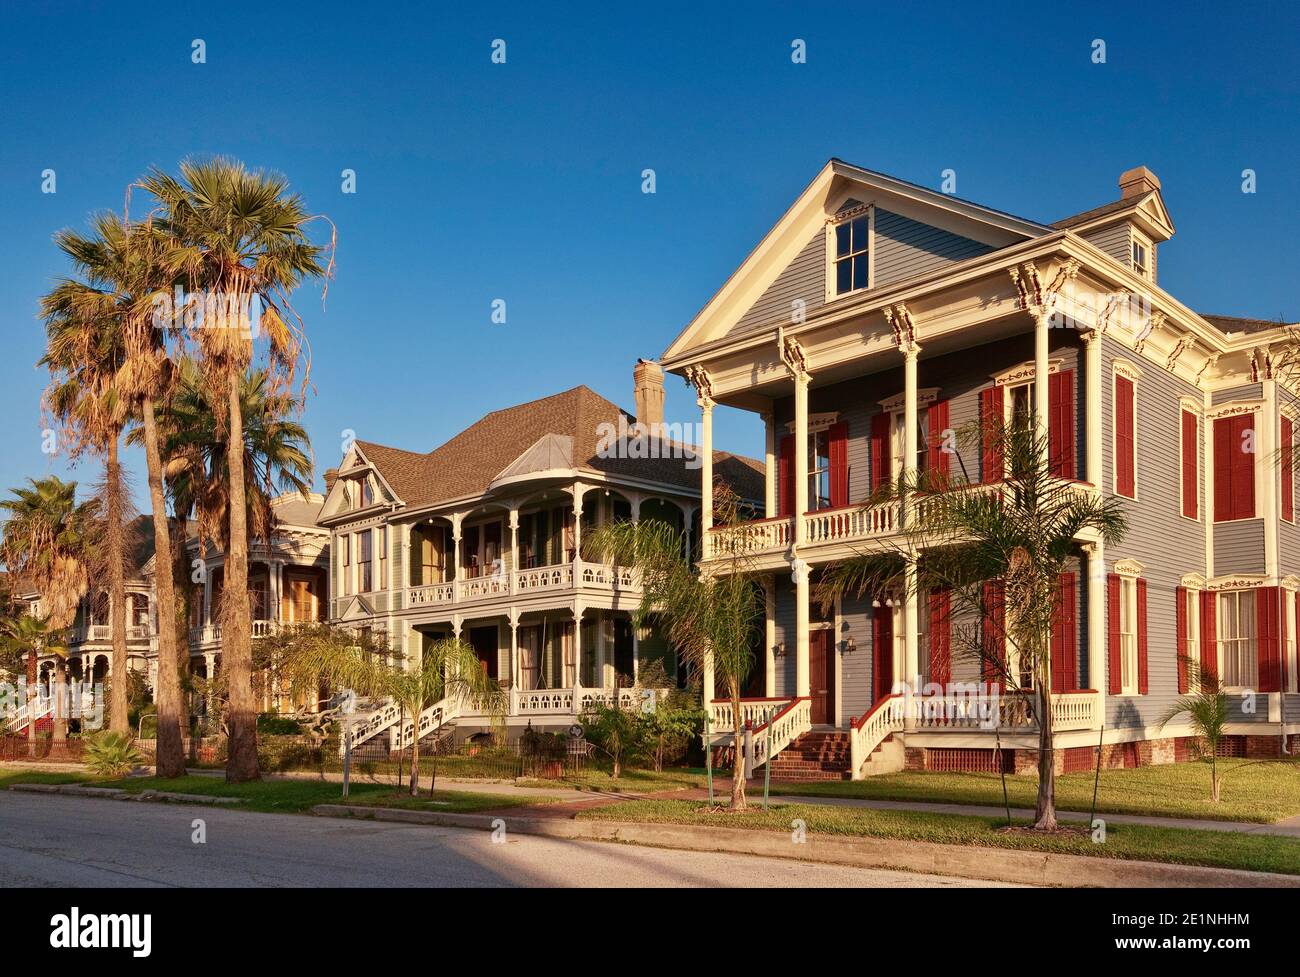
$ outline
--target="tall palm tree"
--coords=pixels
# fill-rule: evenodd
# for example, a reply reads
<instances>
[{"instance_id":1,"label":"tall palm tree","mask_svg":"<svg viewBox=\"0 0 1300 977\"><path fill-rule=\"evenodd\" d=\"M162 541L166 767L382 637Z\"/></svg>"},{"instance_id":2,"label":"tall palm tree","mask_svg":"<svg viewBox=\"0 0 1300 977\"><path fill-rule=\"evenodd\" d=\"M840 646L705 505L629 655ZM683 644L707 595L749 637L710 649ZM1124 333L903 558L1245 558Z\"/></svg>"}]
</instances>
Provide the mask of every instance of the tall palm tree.
<instances>
[{"instance_id":1,"label":"tall palm tree","mask_svg":"<svg viewBox=\"0 0 1300 977\"><path fill-rule=\"evenodd\" d=\"M39 679L38 664L39 656L52 653L56 659L56 676L57 688L55 701L61 705L54 714L54 737L57 742L66 738L67 716L61 707L64 700L63 688L66 680L64 669L68 651L63 639L64 632L51 627L49 616L40 617L27 613L20 613L0 621L0 646L9 658L26 656L29 698L29 717L33 716L30 707L35 700L35 692ZM29 718L28 748L31 756L36 755L36 740L34 722Z\"/></svg>"},{"instance_id":2,"label":"tall palm tree","mask_svg":"<svg viewBox=\"0 0 1300 977\"><path fill-rule=\"evenodd\" d=\"M52 631L63 631L75 621L78 604L88 589L87 555L96 547L96 524L100 511L98 500L76 503L76 483L50 476L40 480L29 480L29 486L12 489L12 498L0 500L0 509L8 514L0 539L0 554L8 570L41 598L44 627ZM37 647L32 644L28 667L28 702L35 702Z\"/></svg>"},{"instance_id":3,"label":"tall palm tree","mask_svg":"<svg viewBox=\"0 0 1300 977\"><path fill-rule=\"evenodd\" d=\"M121 395L116 381L127 359L126 339L114 294L92 283L100 280L109 241L119 237L121 225L114 215L104 213L92 219L92 236L65 230L55 235L55 242L88 280L64 279L41 300L41 314L47 329L47 349L39 364L48 367L53 378L46 395L46 405L65 430L63 440L73 458L88 450L101 457L104 465L104 557L109 585L110 630L112 643L111 670L116 677L125 675L127 667L126 613L124 549L124 482L118 448L129 410L128 399ZM114 731L127 732L129 724L125 681L111 684L110 722Z\"/></svg>"},{"instance_id":4,"label":"tall palm tree","mask_svg":"<svg viewBox=\"0 0 1300 977\"><path fill-rule=\"evenodd\" d=\"M260 311L260 331L266 341L267 368L274 383L289 387L305 354L302 332L288 296L304 279L327 276L328 268L320 262L325 250L309 241L305 228L313 218L282 177L248 169L233 160L183 161L178 179L156 168L140 183L159 202L161 222L172 239L165 267L181 277L188 289L205 296L203 327L194 330L204 380L213 402L225 402L215 416L226 439L230 484L245 484L244 439L239 383L253 356L252 311ZM223 601L223 663L230 685L230 731L226 776L229 783L257 779L256 701L252 685L251 612L248 591L248 512L244 492L231 492Z\"/></svg>"},{"instance_id":5,"label":"tall palm tree","mask_svg":"<svg viewBox=\"0 0 1300 977\"><path fill-rule=\"evenodd\" d=\"M639 569L644 596L634 615L638 627L652 618L665 627L667 638L691 670L711 666L731 702L734 720L733 739L734 761L731 808L745 810L745 766L742 753L743 721L741 703L745 683L756 662L754 651L760 640L759 626L764 614L765 598L744 555L749 547L741 540L729 553L716 555L727 558L727 569L700 575L686 554L690 548L683 534L671 525L654 519L636 523L617 522L583 535L585 558ZM721 524L738 525L738 498L723 484L715 495L715 512Z\"/></svg>"},{"instance_id":6,"label":"tall palm tree","mask_svg":"<svg viewBox=\"0 0 1300 977\"><path fill-rule=\"evenodd\" d=\"M48 310L68 340L51 351L70 364L76 360L76 335L99 335L122 347L122 363L112 381L115 397L126 402L138 417L143 431L157 566L170 567L172 558L157 429L157 403L166 399L171 380L168 343L176 331L168 319L157 316L158 299L170 296L175 279L162 260L169 243L153 222L130 223L110 214L96 217L92 236L63 234L58 241L77 266L84 281L68 284ZM180 650L172 627L162 626L159 635L157 767L158 776L175 777L184 775L179 672ZM155 575L160 623L175 619L175 590L168 573Z\"/></svg>"},{"instance_id":7,"label":"tall palm tree","mask_svg":"<svg viewBox=\"0 0 1300 977\"><path fill-rule=\"evenodd\" d=\"M1035 828L1055 830L1055 817L1050 642L1060 603L1058 581L1076 555L1081 536L1118 544L1127 526L1119 500L1090 492L1057 474L1049 458L1047 436L1030 424L975 424L956 432L958 445L975 450L991 447L990 455L1004 459L1009 478L996 486L978 485L971 478L905 470L895 484L883 486L874 501L902 504L908 508L907 526L895 544L881 551L858 554L831 567L817 587L820 599L827 608L845 593L860 597L895 593L918 599L937 590L947 593L953 655L969 657L1008 691L1025 695L1039 732L1039 776Z\"/></svg>"}]
</instances>

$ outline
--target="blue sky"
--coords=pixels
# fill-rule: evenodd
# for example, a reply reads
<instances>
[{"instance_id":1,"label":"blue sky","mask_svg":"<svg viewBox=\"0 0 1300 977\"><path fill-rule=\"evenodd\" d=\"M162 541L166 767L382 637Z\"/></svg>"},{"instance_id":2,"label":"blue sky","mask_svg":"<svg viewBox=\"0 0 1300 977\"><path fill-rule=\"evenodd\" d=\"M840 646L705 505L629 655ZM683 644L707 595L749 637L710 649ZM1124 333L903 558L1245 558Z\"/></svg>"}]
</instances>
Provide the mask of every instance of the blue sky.
<instances>
[{"instance_id":1,"label":"blue sky","mask_svg":"<svg viewBox=\"0 0 1300 977\"><path fill-rule=\"evenodd\" d=\"M121 208L125 186L152 165L174 168L185 155L221 152L283 173L338 229L338 272L323 308L317 291L296 296L312 339L314 393L304 414L321 470L338 461L341 432L421 451L436 446L487 411L585 383L629 409L634 359L659 355L831 155L937 189L943 169L956 170L958 195L1044 222L1115 199L1118 173L1143 163L1159 174L1178 234L1161 252L1161 284L1199 311L1300 320L1295 223L1300 195L1300 14L1279 4L1215 14L1192 4L1091 4L1074 12L1036 3L979 11L941 4L568 5L559 13L503 2L469 14L458 3L146 4L102 3L7 4L0 16L0 240L0 320L6 354L0 362L0 489L67 466L41 452L38 298L65 269L49 238L99 208ZM718 446L760 453L761 431L752 416L721 411ZM695 421L699 414L682 380L668 378L668 418ZM144 497L143 458L129 453L137 499ZM1244 168L1257 171L1258 193L1240 192ZM357 193L341 193L342 169L356 170ZM641 171L656 170L657 193L641 193ZM492 300L506 300L507 323L490 322ZM807 64L790 61L794 38L806 40ZM41 193L41 172L56 170L57 193ZM506 64L491 63L493 39L506 40ZM193 39L206 41L206 64L191 63ZM1093 39L1106 41L1106 64L1090 61ZM87 483L98 474L88 461L72 473Z\"/></svg>"}]
</instances>

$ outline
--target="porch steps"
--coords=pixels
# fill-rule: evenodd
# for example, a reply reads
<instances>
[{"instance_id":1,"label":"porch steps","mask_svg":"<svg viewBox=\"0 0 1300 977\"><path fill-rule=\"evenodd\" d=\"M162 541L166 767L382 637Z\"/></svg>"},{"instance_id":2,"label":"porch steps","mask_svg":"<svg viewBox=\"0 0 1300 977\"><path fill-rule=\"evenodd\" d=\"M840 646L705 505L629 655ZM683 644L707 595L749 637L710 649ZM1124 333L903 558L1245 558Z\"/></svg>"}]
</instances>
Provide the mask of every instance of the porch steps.
<instances>
[{"instance_id":1,"label":"porch steps","mask_svg":"<svg viewBox=\"0 0 1300 977\"><path fill-rule=\"evenodd\" d=\"M771 760L771 780L800 781L829 781L850 779L850 741L848 732L812 730L801 737Z\"/></svg>"}]
</instances>

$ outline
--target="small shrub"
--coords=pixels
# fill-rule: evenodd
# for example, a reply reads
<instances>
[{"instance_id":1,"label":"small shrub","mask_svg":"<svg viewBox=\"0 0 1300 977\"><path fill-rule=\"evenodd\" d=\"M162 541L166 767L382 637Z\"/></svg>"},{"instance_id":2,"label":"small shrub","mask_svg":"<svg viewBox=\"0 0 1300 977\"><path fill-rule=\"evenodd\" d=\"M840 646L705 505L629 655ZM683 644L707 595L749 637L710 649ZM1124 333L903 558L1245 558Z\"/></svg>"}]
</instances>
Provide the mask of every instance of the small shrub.
<instances>
[{"instance_id":1,"label":"small shrub","mask_svg":"<svg viewBox=\"0 0 1300 977\"><path fill-rule=\"evenodd\" d=\"M144 758L135 747L133 739L128 734L106 731L85 739L84 762L91 772L107 779L116 779L127 775L135 767L144 763Z\"/></svg>"},{"instance_id":2,"label":"small shrub","mask_svg":"<svg viewBox=\"0 0 1300 977\"><path fill-rule=\"evenodd\" d=\"M259 735L295 736L301 734L302 730L301 724L297 720L272 713L262 713L257 716L257 731Z\"/></svg>"}]
</instances>

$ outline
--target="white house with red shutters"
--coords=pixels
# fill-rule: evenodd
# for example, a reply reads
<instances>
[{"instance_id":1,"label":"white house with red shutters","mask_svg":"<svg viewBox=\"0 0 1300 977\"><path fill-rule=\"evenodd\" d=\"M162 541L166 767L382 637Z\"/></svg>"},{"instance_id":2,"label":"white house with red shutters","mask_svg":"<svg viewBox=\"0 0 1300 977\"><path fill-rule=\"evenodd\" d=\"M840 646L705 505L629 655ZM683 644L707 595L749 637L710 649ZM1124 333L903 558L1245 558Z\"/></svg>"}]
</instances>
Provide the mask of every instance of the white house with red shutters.
<instances>
[{"instance_id":1,"label":"white house with red shutters","mask_svg":"<svg viewBox=\"0 0 1300 977\"><path fill-rule=\"evenodd\" d=\"M947 770L1023 769L1036 761L1037 732L1025 709L987 689L966 694L983 679L978 657L954 652L947 593L877 595L823 609L811 595L821 569L852 554L892 547L905 527L903 507L872 502L872 490L906 470L943 472L977 491L1003 491L1008 473L997 450L952 445L949 432L982 418L1036 417L1047 424L1052 464L1083 493L1121 498L1130 528L1118 545L1082 533L1062 588L1052 649L1052 711L1061 770L1091 767L1098 742L1109 765L1173 762L1189 755L1191 729L1180 719L1162 727L1160 718L1190 683L1180 655L1201 662L1230 692L1229 752L1271 756L1294 750L1300 737L1297 647L1300 553L1291 458L1300 389L1283 368L1296 325L1195 312L1159 285L1159 252L1175 233L1159 180L1143 166L1121 175L1117 200L1050 223L1024 219L832 158L663 355L664 368L684 376L697 390L706 459L710 457L713 411L720 405L758 413L766 428L766 519L738 526L712 526L710 499L702 504L704 567L726 573L725 552L743 537L747 568L763 576L768 595L764 647L744 710L757 728L758 756L774 756L774 774L849 778L901 767ZM998 583L989 583L984 641L998 642ZM714 700L712 675L704 676L715 729L729 729L731 704ZM932 693L918 697L896 694L903 681Z\"/></svg>"}]
</instances>

